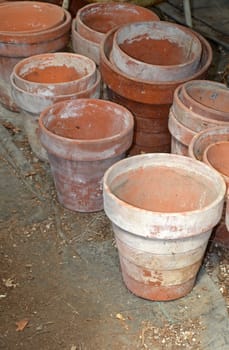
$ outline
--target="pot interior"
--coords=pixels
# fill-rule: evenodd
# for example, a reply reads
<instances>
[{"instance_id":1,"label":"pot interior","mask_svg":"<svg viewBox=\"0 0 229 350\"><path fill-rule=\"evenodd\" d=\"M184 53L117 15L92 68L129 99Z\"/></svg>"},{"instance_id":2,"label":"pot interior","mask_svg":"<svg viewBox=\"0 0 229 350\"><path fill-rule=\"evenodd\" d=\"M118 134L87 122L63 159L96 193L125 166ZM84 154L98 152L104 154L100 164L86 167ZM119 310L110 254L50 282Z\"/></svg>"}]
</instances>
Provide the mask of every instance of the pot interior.
<instances>
[{"instance_id":1,"label":"pot interior","mask_svg":"<svg viewBox=\"0 0 229 350\"><path fill-rule=\"evenodd\" d=\"M228 158L229 152L229 142L218 142L209 146L206 151L206 156L207 160L211 165L214 168L222 174L228 177L229 177L229 156Z\"/></svg>"},{"instance_id":2,"label":"pot interior","mask_svg":"<svg viewBox=\"0 0 229 350\"><path fill-rule=\"evenodd\" d=\"M133 206L143 209L156 212L169 213L192 211L201 209L210 204L217 196L217 192L211 182L211 181L200 175L184 169L167 167L165 166L150 166L146 167L142 167L119 175L111 184L111 190L113 194L123 201Z\"/></svg>"},{"instance_id":3,"label":"pot interior","mask_svg":"<svg viewBox=\"0 0 229 350\"><path fill-rule=\"evenodd\" d=\"M127 127L130 123L130 116L129 112L114 106L114 104L106 103L97 103L85 99L85 101L81 100L78 104L69 103L57 105L50 109L43 120L44 125L48 130L57 135L68 139L87 140L91 140L104 139L120 135Z\"/></svg>"}]
</instances>

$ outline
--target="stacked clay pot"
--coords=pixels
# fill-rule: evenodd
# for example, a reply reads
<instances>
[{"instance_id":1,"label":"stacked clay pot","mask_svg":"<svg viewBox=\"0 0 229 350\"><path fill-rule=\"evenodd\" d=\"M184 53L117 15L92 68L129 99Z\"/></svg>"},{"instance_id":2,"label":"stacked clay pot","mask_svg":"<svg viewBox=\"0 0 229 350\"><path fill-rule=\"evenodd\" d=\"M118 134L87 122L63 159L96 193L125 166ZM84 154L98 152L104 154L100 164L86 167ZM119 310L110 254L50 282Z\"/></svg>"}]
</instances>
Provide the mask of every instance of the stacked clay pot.
<instances>
[{"instance_id":1,"label":"stacked clay pot","mask_svg":"<svg viewBox=\"0 0 229 350\"><path fill-rule=\"evenodd\" d=\"M100 69L103 81L107 86L108 98L127 107L135 116L135 125L134 142L130 154L154 152L170 152L171 138L168 128L168 117L175 89L181 84L189 80L204 78L212 60L212 50L207 41L200 35L182 26L166 22L139 22L123 25L110 31L106 36L101 46Z\"/></svg>"},{"instance_id":2,"label":"stacked clay pot","mask_svg":"<svg viewBox=\"0 0 229 350\"><path fill-rule=\"evenodd\" d=\"M24 124L30 145L33 151L40 160L47 160L47 155L45 149L41 146L38 135L38 119L41 112L46 108L56 102L69 99L88 98L100 98L100 74L96 67L95 63L87 57L71 53L46 53L48 54L36 55L25 59L16 64L11 75L12 94L16 103L24 113Z\"/></svg>"},{"instance_id":3,"label":"stacked clay pot","mask_svg":"<svg viewBox=\"0 0 229 350\"><path fill-rule=\"evenodd\" d=\"M174 96L173 104L170 111L169 124L169 129L172 135L171 148L172 153L184 155L188 155L188 147L193 137L202 130L216 126L229 126L229 89L223 84L212 81L207 81L196 80L187 82L176 89Z\"/></svg>"},{"instance_id":4,"label":"stacked clay pot","mask_svg":"<svg viewBox=\"0 0 229 350\"><path fill-rule=\"evenodd\" d=\"M107 3L100 3L90 4L78 10L76 17L72 23L72 44L74 52L87 56L94 60L98 65L100 60L100 45L107 32L118 25L141 20L159 20L158 16L153 11L128 3L115 3L109 2Z\"/></svg>"},{"instance_id":5,"label":"stacked clay pot","mask_svg":"<svg viewBox=\"0 0 229 350\"><path fill-rule=\"evenodd\" d=\"M229 122L226 126L222 126L210 128L202 131L196 134L193 138L189 145L189 156L195 159L199 160L205 163L212 168L218 171L223 178L226 184L228 191L229 187ZM215 235L214 239L219 242L229 247L229 224L228 220L229 216L229 207L228 198L225 198L225 204L224 213L221 220L220 224L216 227L215 231ZM227 212L226 218L227 224L226 228L225 221L225 214Z\"/></svg>"},{"instance_id":6,"label":"stacked clay pot","mask_svg":"<svg viewBox=\"0 0 229 350\"><path fill-rule=\"evenodd\" d=\"M41 53L53 52L61 50L67 45L70 36L71 20L70 14L65 10L57 5L34 1L19 1L15 2L5 2L0 5L0 102L7 108L17 112L17 108L11 96L10 75L15 64L24 58Z\"/></svg>"}]
</instances>

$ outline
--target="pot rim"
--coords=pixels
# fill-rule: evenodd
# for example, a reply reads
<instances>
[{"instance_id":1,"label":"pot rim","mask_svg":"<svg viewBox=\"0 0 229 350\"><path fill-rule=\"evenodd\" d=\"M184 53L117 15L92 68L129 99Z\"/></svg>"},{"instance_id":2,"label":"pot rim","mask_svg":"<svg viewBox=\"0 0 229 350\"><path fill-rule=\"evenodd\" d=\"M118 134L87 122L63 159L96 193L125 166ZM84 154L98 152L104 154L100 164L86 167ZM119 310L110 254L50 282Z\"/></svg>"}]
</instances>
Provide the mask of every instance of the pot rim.
<instances>
[{"instance_id":1,"label":"pot rim","mask_svg":"<svg viewBox=\"0 0 229 350\"><path fill-rule=\"evenodd\" d=\"M186 146L188 146L193 137L196 135L196 132L195 132L184 125L178 120L177 119L171 107L169 115L168 127L170 132L173 137ZM173 129L178 129L179 131L175 130ZM182 133L180 133L180 129L181 131L182 129Z\"/></svg>"},{"instance_id":2,"label":"pot rim","mask_svg":"<svg viewBox=\"0 0 229 350\"><path fill-rule=\"evenodd\" d=\"M64 13L64 17L63 22L59 25L43 31L35 32L29 33L31 32L22 32L24 33L18 32L7 32L0 31L0 39L1 43L6 44L13 44L11 45L19 44L23 44L25 43L30 44L34 44L48 40L51 40L56 39L61 36L70 29L71 25L71 16L69 12L63 8L62 9Z\"/></svg>"},{"instance_id":3,"label":"pot rim","mask_svg":"<svg viewBox=\"0 0 229 350\"><path fill-rule=\"evenodd\" d=\"M12 74L12 79L16 78L21 80L26 85L39 87L40 86L45 88L51 85L58 86L66 86L70 84L74 84L78 81L82 81L87 79L94 74L95 74L95 81L96 79L96 65L94 61L88 57L84 56L80 54L68 52L54 52L52 53L47 53L30 56L20 61L14 66ZM74 59L72 60L77 59L79 58L83 60L88 62L91 66L92 71L78 79L72 80L68 82L47 83L37 82L30 81L25 79L19 74L19 70L21 70L27 63L34 62L35 59L37 63L41 63L43 58L44 60L44 65L47 58L53 58L57 57L71 57ZM55 62L53 65L45 65L45 69L47 67L51 67L55 66ZM30 72L32 72L34 68L38 68L37 67L32 65L32 68ZM72 67L74 68L74 64Z\"/></svg>"},{"instance_id":4,"label":"pot rim","mask_svg":"<svg viewBox=\"0 0 229 350\"><path fill-rule=\"evenodd\" d=\"M211 90L211 86L213 89L216 88L220 91L218 92L222 91L228 94L228 99L229 97L229 90L223 83L215 82L217 81L203 80L205 81L197 80L193 80L187 82L182 85L182 94L184 94L186 98L190 101L192 105L195 105L199 108L205 110L213 115L220 115L227 117L229 120L229 112L221 111L208 106L201 103L195 99L189 94L188 89L191 87L201 87L202 85L202 90L204 90L204 88L203 84L208 85L209 88L205 89L207 90ZM190 107L188 106L184 103L187 108L191 108L191 104Z\"/></svg>"},{"instance_id":5,"label":"pot rim","mask_svg":"<svg viewBox=\"0 0 229 350\"><path fill-rule=\"evenodd\" d=\"M214 136L215 135L220 137L220 135L227 135L228 133L228 141L229 139L229 125L227 126L218 126L205 129L196 134L192 139L189 145L188 154L189 152L189 157L190 157L195 160L198 160L194 152L194 150L196 142L197 142L203 138L204 139L206 134L206 138L210 136Z\"/></svg>"},{"instance_id":6,"label":"pot rim","mask_svg":"<svg viewBox=\"0 0 229 350\"><path fill-rule=\"evenodd\" d=\"M131 226L131 233L149 238L170 239L175 239L183 237L188 237L205 232L212 229L215 224L219 221L219 214L218 210L214 217L208 215L216 208L223 207L223 203L226 191L226 185L221 175L216 170L209 168L209 166L192 158L166 153L149 154L139 155L124 159L111 166L105 173L103 182L104 190L104 208L107 215L112 222L125 230L129 231L128 217L133 217L134 221L139 223L140 218L143 214L146 219L145 224L141 223L141 233L135 226ZM130 170L139 169L136 165L138 160L142 160L141 165L146 167L147 157L151 162L149 166L156 166L160 165L165 167L167 166L172 168L185 169L179 163L180 161L187 171L191 169L193 173L201 171L203 177L208 176L208 180L217 182L218 191L214 200L203 208L189 211L179 212L159 212L147 210L134 206L120 199L114 195L109 186L117 176L117 169L122 165L125 169L121 174L129 172L128 163L134 162L135 166ZM193 227L199 227L197 221L201 212L203 214L201 219L203 222L203 215L206 223L206 218L210 217L210 223L208 222L202 230L195 233L193 231ZM152 227L158 227L157 218L163 218L166 228L160 232L156 231L152 232ZM112 214L114 208L119 210L119 213ZM187 221L191 221L190 228L186 227ZM107 205L112 207L108 212ZM181 225L179 219L182 216L182 223ZM173 229L171 232L168 228Z\"/></svg>"},{"instance_id":7,"label":"pot rim","mask_svg":"<svg viewBox=\"0 0 229 350\"><path fill-rule=\"evenodd\" d=\"M229 182L229 176L223 173L219 170L216 169L212 164L209 159L208 153L211 148L214 147L219 144L226 143L229 145L229 140L227 141L223 140L225 141L218 141L208 145L204 150L203 153L203 162L209 166L214 169L219 173L220 173L222 177L223 177L227 184L228 186Z\"/></svg>"},{"instance_id":8,"label":"pot rim","mask_svg":"<svg viewBox=\"0 0 229 350\"><path fill-rule=\"evenodd\" d=\"M166 65L152 64L145 62L143 62L130 56L123 51L120 47L120 45L118 42L118 37L122 31L129 27L130 30L135 24L142 25L146 24L148 26L155 23L155 25L160 27L161 26L166 28L170 27L177 28L177 24L165 21L152 21L150 22L143 22L129 23L118 27L115 33L114 32L113 43L113 49L115 45L115 50L118 49L124 57L139 65L140 64L145 64L143 65L149 68L153 67L153 68L161 70L173 70L176 68L181 68L185 67L194 61L195 61L196 58L191 59L191 58L185 62L177 64L171 65ZM192 43L194 39L195 40L198 46L198 61L199 63L200 59L202 52L202 46L200 41L196 35L185 27L181 28L183 26L179 26L178 29L181 32L186 34L193 38Z\"/></svg>"},{"instance_id":9,"label":"pot rim","mask_svg":"<svg viewBox=\"0 0 229 350\"><path fill-rule=\"evenodd\" d=\"M117 140L123 137L129 133L133 129L134 123L133 115L129 110L122 106L110 101L100 99L90 98L80 98L75 100L68 100L62 101L55 103L47 108L41 112L39 120L39 125L42 130L49 136L58 140L68 142L69 144L86 145L88 144L91 145L99 143L101 144ZM47 115L53 108L57 108L65 105L78 104L83 102L88 102L96 104L94 105L103 104L108 104L114 107L118 108L124 112L127 117L128 124L125 129L121 130L118 134L111 136L98 139L73 139L65 137L55 134L46 128L44 124L44 120Z\"/></svg>"},{"instance_id":10,"label":"pot rim","mask_svg":"<svg viewBox=\"0 0 229 350\"><path fill-rule=\"evenodd\" d=\"M116 8L117 6L128 9L133 9L141 11L148 12L147 11L152 14L152 18L155 18L155 22L156 20L160 21L160 18L152 11L146 9L134 4L130 3L120 3L118 4L114 2L110 2L104 3L105 2L100 3L96 2L98 3L94 3L86 5L80 9L78 11L76 15L76 20L83 29L85 31L91 34L96 37L96 43L100 43L100 42L104 37L106 33L95 30L85 24L83 20L83 16L88 13L86 12L92 8L93 9L99 9L103 8L108 9ZM75 26L75 30L76 28L78 26Z\"/></svg>"}]
</instances>

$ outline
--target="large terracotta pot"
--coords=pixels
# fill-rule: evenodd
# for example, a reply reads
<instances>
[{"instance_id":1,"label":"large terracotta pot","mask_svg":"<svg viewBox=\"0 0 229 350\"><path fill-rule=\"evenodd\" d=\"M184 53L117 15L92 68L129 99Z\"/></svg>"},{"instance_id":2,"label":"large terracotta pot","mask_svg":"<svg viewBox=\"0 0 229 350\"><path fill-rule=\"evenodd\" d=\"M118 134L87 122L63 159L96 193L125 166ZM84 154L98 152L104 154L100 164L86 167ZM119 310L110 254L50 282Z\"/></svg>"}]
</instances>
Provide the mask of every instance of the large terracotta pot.
<instances>
[{"instance_id":1,"label":"large terracotta pot","mask_svg":"<svg viewBox=\"0 0 229 350\"><path fill-rule=\"evenodd\" d=\"M113 164L124 157L126 151L130 146L132 142L133 130L133 118L130 112L123 107L108 101L92 99L81 99L73 101L67 101L52 105L42 113L39 121L41 142L47 151L54 179L58 197L61 204L67 208L75 211L86 212L91 212L103 209L102 188L102 179L105 171Z\"/></svg>"},{"instance_id":2,"label":"large terracotta pot","mask_svg":"<svg viewBox=\"0 0 229 350\"><path fill-rule=\"evenodd\" d=\"M162 137L158 140L158 128L154 130L149 130L145 132L146 138L150 136L152 140L155 137L155 152L159 152L170 151L170 139L168 127L168 120L169 112L173 99L174 92L177 86L185 82L185 80L179 80L171 82L146 81L131 77L118 69L110 60L110 56L113 44L113 38L117 29L112 29L106 36L101 46L100 56L100 69L103 81L107 85L108 95L110 99L127 107L133 114L136 117L144 119L155 119L157 125L160 125L159 129ZM201 79L205 77L212 60L212 51L210 46L206 40L200 35L195 33L202 45L202 53L200 65L196 73L189 76L186 80ZM149 144L142 145L134 142L133 147L138 149L139 153L148 152ZM135 133L139 132L136 121ZM164 122L167 118L167 123Z\"/></svg>"},{"instance_id":3,"label":"large terracotta pot","mask_svg":"<svg viewBox=\"0 0 229 350\"><path fill-rule=\"evenodd\" d=\"M196 279L212 229L218 223L221 218L226 187L222 177L214 170L202 163L187 157L168 154L146 154L128 158L115 164L104 175L104 209L112 223L119 255L123 279L128 289L138 296L152 300L170 300L180 298L191 291Z\"/></svg>"},{"instance_id":4,"label":"large terracotta pot","mask_svg":"<svg viewBox=\"0 0 229 350\"><path fill-rule=\"evenodd\" d=\"M63 49L67 44L69 40L69 34L71 23L71 17L68 12L56 5L33 1L19 1L15 2L8 2L0 4L0 101L5 107L16 111L17 107L11 97L10 86L10 75L14 66L22 59L26 57L41 53L57 51Z\"/></svg>"}]
</instances>

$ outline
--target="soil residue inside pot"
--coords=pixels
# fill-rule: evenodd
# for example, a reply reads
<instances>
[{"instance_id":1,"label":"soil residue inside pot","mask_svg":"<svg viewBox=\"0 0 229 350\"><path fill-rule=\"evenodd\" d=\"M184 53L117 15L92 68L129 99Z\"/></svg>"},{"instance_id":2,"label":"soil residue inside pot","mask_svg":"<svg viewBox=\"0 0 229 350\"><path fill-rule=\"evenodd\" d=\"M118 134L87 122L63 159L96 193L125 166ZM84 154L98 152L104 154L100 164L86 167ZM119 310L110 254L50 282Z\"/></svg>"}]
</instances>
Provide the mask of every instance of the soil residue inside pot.
<instances>
[{"instance_id":1,"label":"soil residue inside pot","mask_svg":"<svg viewBox=\"0 0 229 350\"><path fill-rule=\"evenodd\" d=\"M60 83L72 81L80 79L83 75L76 71L76 69L72 67L68 67L65 65L61 65L63 66L50 66L39 69L39 68L34 69L34 70L27 74L23 75L23 78L28 81L40 83Z\"/></svg>"},{"instance_id":2,"label":"soil residue inside pot","mask_svg":"<svg viewBox=\"0 0 229 350\"><path fill-rule=\"evenodd\" d=\"M229 142L220 142L215 144L214 144L208 148L206 156L209 163L218 171L222 174L229 177Z\"/></svg>"},{"instance_id":3,"label":"soil residue inside pot","mask_svg":"<svg viewBox=\"0 0 229 350\"><path fill-rule=\"evenodd\" d=\"M206 181L206 179L196 174L179 169L174 169L167 167L161 166L159 167L154 167L140 168L121 175L116 178L111 185L112 191L118 198L134 206L139 208L156 212L182 212L196 210L200 209L210 204L217 196L210 181Z\"/></svg>"},{"instance_id":4,"label":"soil residue inside pot","mask_svg":"<svg viewBox=\"0 0 229 350\"><path fill-rule=\"evenodd\" d=\"M180 46L174 42L172 42L167 39L161 39L159 40L153 39L146 35L137 36L131 40L126 40L118 46L128 55L138 60L149 64L158 65L164 65L168 66L171 65L175 65L185 63L187 59L191 59L193 57L187 57L186 51L184 47Z\"/></svg>"},{"instance_id":5,"label":"soil residue inside pot","mask_svg":"<svg viewBox=\"0 0 229 350\"><path fill-rule=\"evenodd\" d=\"M88 140L100 139L107 138L112 136L117 135L124 129L125 118L114 115L112 111L108 111L102 107L97 110L92 106L80 111L74 115L65 116L51 119L46 126L51 132L55 134L69 139Z\"/></svg>"}]
</instances>

